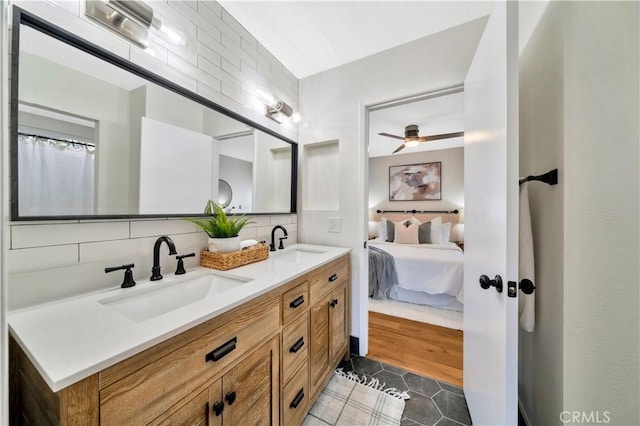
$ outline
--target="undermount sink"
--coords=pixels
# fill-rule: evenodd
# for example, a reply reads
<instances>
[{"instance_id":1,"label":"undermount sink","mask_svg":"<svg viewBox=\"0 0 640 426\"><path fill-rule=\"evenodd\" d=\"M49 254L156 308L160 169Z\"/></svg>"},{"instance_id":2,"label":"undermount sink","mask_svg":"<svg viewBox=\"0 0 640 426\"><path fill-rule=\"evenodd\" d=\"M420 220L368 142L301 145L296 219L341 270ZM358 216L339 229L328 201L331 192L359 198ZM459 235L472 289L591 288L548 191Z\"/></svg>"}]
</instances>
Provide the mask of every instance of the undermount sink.
<instances>
[{"instance_id":1,"label":"undermount sink","mask_svg":"<svg viewBox=\"0 0 640 426\"><path fill-rule=\"evenodd\" d=\"M124 294L100 300L99 303L118 312L133 321L142 322L197 302L203 300L213 293L223 293L253 280L248 278L211 273L206 275L186 280L182 279L163 283L151 284L153 287L130 294Z\"/></svg>"},{"instance_id":2,"label":"undermount sink","mask_svg":"<svg viewBox=\"0 0 640 426\"><path fill-rule=\"evenodd\" d=\"M276 254L278 255L273 256L274 260L292 263L301 263L318 259L318 257L327 252L320 250L315 250L300 248L296 248L285 251L287 252Z\"/></svg>"}]
</instances>

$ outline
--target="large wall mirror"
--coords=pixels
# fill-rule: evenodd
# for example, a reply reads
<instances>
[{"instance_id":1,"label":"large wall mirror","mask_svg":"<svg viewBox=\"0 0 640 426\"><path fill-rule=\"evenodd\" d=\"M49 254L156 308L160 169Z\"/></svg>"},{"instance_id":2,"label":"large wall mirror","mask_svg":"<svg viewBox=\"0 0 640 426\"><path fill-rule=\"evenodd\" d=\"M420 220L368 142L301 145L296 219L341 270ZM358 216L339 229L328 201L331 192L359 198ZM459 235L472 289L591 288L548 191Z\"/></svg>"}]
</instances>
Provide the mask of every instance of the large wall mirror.
<instances>
[{"instance_id":1,"label":"large wall mirror","mask_svg":"<svg viewBox=\"0 0 640 426\"><path fill-rule=\"evenodd\" d=\"M295 213L297 146L294 142L143 69L72 35L14 6L12 81L11 203L13 220L27 220L180 216L201 214L208 199L218 200L222 196L231 196L226 208L233 213ZM227 183L220 195L220 180Z\"/></svg>"}]
</instances>

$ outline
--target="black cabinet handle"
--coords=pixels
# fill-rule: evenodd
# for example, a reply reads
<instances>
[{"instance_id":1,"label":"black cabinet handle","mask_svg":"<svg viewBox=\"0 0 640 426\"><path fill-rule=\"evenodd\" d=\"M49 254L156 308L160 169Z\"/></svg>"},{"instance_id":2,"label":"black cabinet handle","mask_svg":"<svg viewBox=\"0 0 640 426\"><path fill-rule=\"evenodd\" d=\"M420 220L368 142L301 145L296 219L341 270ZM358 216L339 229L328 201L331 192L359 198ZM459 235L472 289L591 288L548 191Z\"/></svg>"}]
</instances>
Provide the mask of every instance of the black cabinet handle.
<instances>
[{"instance_id":1,"label":"black cabinet handle","mask_svg":"<svg viewBox=\"0 0 640 426\"><path fill-rule=\"evenodd\" d=\"M338 299L334 299L333 302L334 306L338 305L339 302Z\"/></svg>"},{"instance_id":2,"label":"black cabinet handle","mask_svg":"<svg viewBox=\"0 0 640 426\"><path fill-rule=\"evenodd\" d=\"M335 306L335 304L333 300L329 302L329 306L332 308L336 307Z\"/></svg>"},{"instance_id":3,"label":"black cabinet handle","mask_svg":"<svg viewBox=\"0 0 640 426\"><path fill-rule=\"evenodd\" d=\"M304 344L304 340L302 336L290 349L290 353L296 353L302 348Z\"/></svg>"},{"instance_id":4,"label":"black cabinet handle","mask_svg":"<svg viewBox=\"0 0 640 426\"><path fill-rule=\"evenodd\" d=\"M205 358L206 362L211 361L217 362L219 360L234 350L235 350L237 341L237 337L235 337L230 340L224 344L217 348L207 354Z\"/></svg>"},{"instance_id":5,"label":"black cabinet handle","mask_svg":"<svg viewBox=\"0 0 640 426\"><path fill-rule=\"evenodd\" d=\"M231 391L233 392L230 392L225 395L225 399L230 406L234 403L236 399L236 395L235 391Z\"/></svg>"},{"instance_id":6,"label":"black cabinet handle","mask_svg":"<svg viewBox=\"0 0 640 426\"><path fill-rule=\"evenodd\" d=\"M224 403L221 401L219 401L213 404L213 410L216 416L220 416L222 413L224 409Z\"/></svg>"},{"instance_id":7,"label":"black cabinet handle","mask_svg":"<svg viewBox=\"0 0 640 426\"><path fill-rule=\"evenodd\" d=\"M337 280L338 278L337 272L336 274L334 274L328 278L329 283L330 282L333 282Z\"/></svg>"},{"instance_id":8,"label":"black cabinet handle","mask_svg":"<svg viewBox=\"0 0 640 426\"><path fill-rule=\"evenodd\" d=\"M291 307L289 308L296 308L302 304L304 303L304 297L305 296L301 295L291 302L289 306Z\"/></svg>"},{"instance_id":9,"label":"black cabinet handle","mask_svg":"<svg viewBox=\"0 0 640 426\"><path fill-rule=\"evenodd\" d=\"M297 394L293 401L291 402L290 407L294 409L297 408L304 397L304 389L302 388Z\"/></svg>"}]
</instances>

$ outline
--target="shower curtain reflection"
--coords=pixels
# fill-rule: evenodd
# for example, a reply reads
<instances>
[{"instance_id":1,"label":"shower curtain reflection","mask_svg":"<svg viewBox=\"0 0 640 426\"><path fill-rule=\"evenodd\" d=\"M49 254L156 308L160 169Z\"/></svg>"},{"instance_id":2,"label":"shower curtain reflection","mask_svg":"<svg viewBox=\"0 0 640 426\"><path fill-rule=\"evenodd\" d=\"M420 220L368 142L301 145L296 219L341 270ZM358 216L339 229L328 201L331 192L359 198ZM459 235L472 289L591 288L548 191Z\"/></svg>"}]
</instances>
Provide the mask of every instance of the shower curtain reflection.
<instances>
[{"instance_id":1,"label":"shower curtain reflection","mask_svg":"<svg viewBox=\"0 0 640 426\"><path fill-rule=\"evenodd\" d=\"M94 201L95 146L77 141L65 141L20 134L18 140L19 183L20 216L59 215L74 215L95 214Z\"/></svg>"}]
</instances>

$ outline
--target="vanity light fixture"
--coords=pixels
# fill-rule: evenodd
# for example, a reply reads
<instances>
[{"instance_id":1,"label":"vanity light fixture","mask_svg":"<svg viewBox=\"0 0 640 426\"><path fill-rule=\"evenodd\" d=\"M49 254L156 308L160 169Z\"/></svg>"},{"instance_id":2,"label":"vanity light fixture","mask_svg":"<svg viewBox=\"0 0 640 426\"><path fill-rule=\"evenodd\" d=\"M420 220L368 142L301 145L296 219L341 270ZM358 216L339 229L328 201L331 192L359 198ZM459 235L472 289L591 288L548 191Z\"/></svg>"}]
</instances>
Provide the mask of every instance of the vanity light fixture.
<instances>
[{"instance_id":1,"label":"vanity light fixture","mask_svg":"<svg viewBox=\"0 0 640 426\"><path fill-rule=\"evenodd\" d=\"M298 112L294 112L292 107L282 100L277 98L273 95L260 89L257 92L258 99L265 105L265 116L281 124L284 122L285 117L289 117L293 123L298 123L301 121L301 117Z\"/></svg>"},{"instance_id":2,"label":"vanity light fixture","mask_svg":"<svg viewBox=\"0 0 640 426\"><path fill-rule=\"evenodd\" d=\"M136 45L145 49L149 47L149 33L152 28L156 30L158 35L172 44L186 46L186 38L182 32L165 24L159 19L155 17L153 9L141 1L137 0L86 0L85 15L93 20L125 37Z\"/></svg>"}]
</instances>

